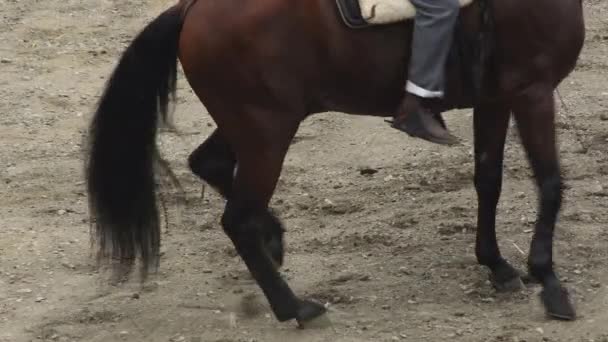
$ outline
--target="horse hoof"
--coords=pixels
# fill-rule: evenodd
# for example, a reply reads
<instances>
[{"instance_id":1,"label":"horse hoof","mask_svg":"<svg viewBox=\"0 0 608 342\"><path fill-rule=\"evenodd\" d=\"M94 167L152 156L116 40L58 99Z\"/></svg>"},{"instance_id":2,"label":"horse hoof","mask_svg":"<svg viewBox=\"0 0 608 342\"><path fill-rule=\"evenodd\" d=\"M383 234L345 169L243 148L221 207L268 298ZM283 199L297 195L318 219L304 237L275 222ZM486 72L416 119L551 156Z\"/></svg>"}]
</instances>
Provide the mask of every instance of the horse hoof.
<instances>
[{"instance_id":1,"label":"horse hoof","mask_svg":"<svg viewBox=\"0 0 608 342\"><path fill-rule=\"evenodd\" d=\"M524 282L522 280L519 276L517 276L510 279L500 281L494 277L491 277L491 282L496 291L503 293L516 292L520 291L525 288Z\"/></svg>"},{"instance_id":2,"label":"horse hoof","mask_svg":"<svg viewBox=\"0 0 608 342\"><path fill-rule=\"evenodd\" d=\"M326 314L327 310L323 305L307 300L302 300L296 318L299 328L303 329L316 328L326 328L332 325L329 319Z\"/></svg>"},{"instance_id":3,"label":"horse hoof","mask_svg":"<svg viewBox=\"0 0 608 342\"><path fill-rule=\"evenodd\" d=\"M560 286L556 287L552 287L546 288L539 294L548 316L555 319L572 321L576 319L576 315L575 310L569 298L568 291Z\"/></svg>"}]
</instances>

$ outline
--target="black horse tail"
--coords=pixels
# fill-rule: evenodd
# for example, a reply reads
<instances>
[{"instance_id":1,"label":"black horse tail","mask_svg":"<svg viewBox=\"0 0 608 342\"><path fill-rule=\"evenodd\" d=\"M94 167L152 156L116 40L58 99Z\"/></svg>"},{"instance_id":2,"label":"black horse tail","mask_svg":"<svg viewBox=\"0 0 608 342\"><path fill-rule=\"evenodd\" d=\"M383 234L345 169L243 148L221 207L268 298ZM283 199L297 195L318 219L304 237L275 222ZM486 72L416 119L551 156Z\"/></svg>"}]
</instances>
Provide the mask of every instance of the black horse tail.
<instances>
[{"instance_id":1,"label":"black horse tail","mask_svg":"<svg viewBox=\"0 0 608 342\"><path fill-rule=\"evenodd\" d=\"M174 99L177 73L178 44L183 21L183 11L179 5L165 11L145 27L135 38L122 55L107 84L90 125L88 153L85 169L92 226L91 231L98 248L98 261L114 261L115 270L130 270L139 257L141 261L142 281L151 269L158 267L160 243L159 215L156 204L155 181L155 166L162 165L156 144L156 137L159 124L167 123L169 102Z\"/></svg>"}]
</instances>

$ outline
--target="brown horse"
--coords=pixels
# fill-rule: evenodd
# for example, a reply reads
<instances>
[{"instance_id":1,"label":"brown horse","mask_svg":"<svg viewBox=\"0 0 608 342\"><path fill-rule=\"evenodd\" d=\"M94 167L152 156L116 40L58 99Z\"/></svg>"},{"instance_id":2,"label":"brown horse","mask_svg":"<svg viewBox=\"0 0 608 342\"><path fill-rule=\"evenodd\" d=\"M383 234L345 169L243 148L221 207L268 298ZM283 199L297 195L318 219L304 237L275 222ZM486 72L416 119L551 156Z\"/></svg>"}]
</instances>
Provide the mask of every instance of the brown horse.
<instances>
[{"instance_id":1,"label":"brown horse","mask_svg":"<svg viewBox=\"0 0 608 342\"><path fill-rule=\"evenodd\" d=\"M183 1L163 13L146 26L124 52L100 100L91 127L91 142L87 168L88 188L100 258L119 260L130 267L140 257L144 276L150 267L158 265L160 234L155 195L154 168L159 157L155 141L158 123L166 120L168 102L175 89L177 60L181 62L186 78L217 124L217 130L188 158L192 171L228 199L222 219L223 228L268 300L277 320L307 322L325 313L325 306L297 297L276 269L283 261L283 227L268 207L286 154L300 123L312 113L335 111L364 115L392 116L403 94L409 54L411 21L354 30L344 25L333 0L279 0L221 1L195 0ZM530 275L543 284L542 301L549 316L564 319L575 319L574 309L553 268L552 250L554 229L562 198L562 181L556 146L554 89L573 70L582 47L585 33L581 0L492 1L494 56L486 66L491 81L484 86L489 90L474 104L475 156L475 185L478 196L478 223L476 253L479 263L488 267L496 289L513 289L521 285L521 274L501 256L496 240L495 225L496 208L501 190L504 143L511 112L517 122L522 142L532 166L539 192L539 214L528 261ZM460 13L468 31L479 29L480 6L472 5ZM445 108L455 108L458 97Z\"/></svg>"}]
</instances>

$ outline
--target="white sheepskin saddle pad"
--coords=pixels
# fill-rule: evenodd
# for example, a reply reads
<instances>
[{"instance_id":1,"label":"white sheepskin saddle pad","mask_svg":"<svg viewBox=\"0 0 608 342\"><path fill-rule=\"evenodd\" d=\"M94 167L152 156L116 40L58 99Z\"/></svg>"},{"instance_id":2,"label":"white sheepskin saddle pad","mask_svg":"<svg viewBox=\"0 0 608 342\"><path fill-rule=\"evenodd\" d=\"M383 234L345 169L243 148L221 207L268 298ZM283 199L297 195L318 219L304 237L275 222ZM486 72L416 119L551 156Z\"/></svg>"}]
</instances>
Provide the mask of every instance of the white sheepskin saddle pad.
<instances>
[{"instance_id":1,"label":"white sheepskin saddle pad","mask_svg":"<svg viewBox=\"0 0 608 342\"><path fill-rule=\"evenodd\" d=\"M361 14L363 18L368 24L373 25L387 24L402 21L413 18L416 13L416 9L409 0L358 0L361 10ZM459 0L462 8L471 4L475 0Z\"/></svg>"}]
</instances>

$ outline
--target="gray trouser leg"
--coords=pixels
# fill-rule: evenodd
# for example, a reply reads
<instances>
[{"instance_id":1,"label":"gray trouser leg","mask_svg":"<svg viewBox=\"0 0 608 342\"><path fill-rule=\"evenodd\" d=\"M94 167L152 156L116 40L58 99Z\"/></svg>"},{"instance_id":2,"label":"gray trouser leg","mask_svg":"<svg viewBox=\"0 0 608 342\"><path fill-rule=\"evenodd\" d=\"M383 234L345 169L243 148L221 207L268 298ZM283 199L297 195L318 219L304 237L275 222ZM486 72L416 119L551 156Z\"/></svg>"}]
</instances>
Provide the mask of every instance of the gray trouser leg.
<instances>
[{"instance_id":1,"label":"gray trouser leg","mask_svg":"<svg viewBox=\"0 0 608 342\"><path fill-rule=\"evenodd\" d=\"M445 74L445 67L453 39L453 34L459 11L459 0L410 0L417 10L415 21L409 72L409 79L406 86L408 92L425 98L442 97L444 92Z\"/></svg>"}]
</instances>

